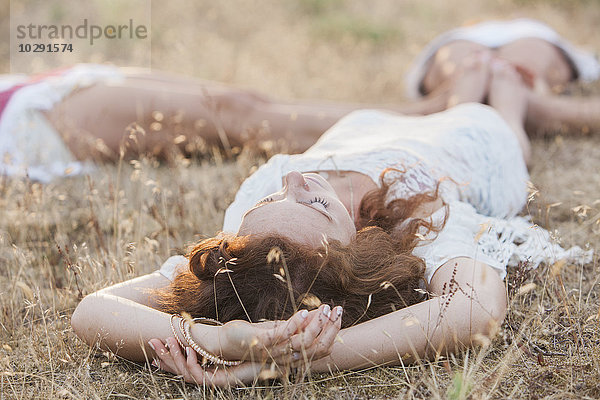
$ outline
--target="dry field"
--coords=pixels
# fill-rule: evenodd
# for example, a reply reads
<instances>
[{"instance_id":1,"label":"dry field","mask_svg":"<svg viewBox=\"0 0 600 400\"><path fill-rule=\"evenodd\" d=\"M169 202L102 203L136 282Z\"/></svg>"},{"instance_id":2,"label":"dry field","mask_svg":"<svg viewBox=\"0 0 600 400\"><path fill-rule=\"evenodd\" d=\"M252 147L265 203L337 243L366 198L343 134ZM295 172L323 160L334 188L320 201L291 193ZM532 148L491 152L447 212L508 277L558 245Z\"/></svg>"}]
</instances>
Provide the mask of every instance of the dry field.
<instances>
[{"instance_id":1,"label":"dry field","mask_svg":"<svg viewBox=\"0 0 600 400\"><path fill-rule=\"evenodd\" d=\"M600 312L598 255L590 265L545 266L529 273L514 269L509 275L510 310L498 337L488 344L448 359L401 368L376 368L366 371L314 376L299 384L212 391L184 384L179 380L88 347L76 338L68 321L81 296L107 285L154 270L168 255L179 253L200 235L212 235L220 226L225 209L241 181L266 158L246 149L234 160L224 160L216 151L193 160L176 157L167 165L146 159L101 166L94 174L46 184L0 178L0 399L168 398L241 397L276 398L557 398L600 398ZM471 21L497 17L529 16L542 19L575 42L600 53L600 4L597 0L561 1L512 0L472 2L467 0L395 1L325 0L241 1L155 1L152 7L152 60L154 68L252 88L285 98L319 98L344 101L390 103L403 101L403 75L416 52L438 32ZM566 245L578 244L600 250L600 131L578 134L559 131L535 141L531 179L536 188L526 212ZM1 0L0 31L8 39L8 0ZM600 85L585 85L566 89L581 95L600 94ZM7 39L0 44L0 71L9 72ZM56 6L38 9L39 13L56 12Z\"/></svg>"}]
</instances>

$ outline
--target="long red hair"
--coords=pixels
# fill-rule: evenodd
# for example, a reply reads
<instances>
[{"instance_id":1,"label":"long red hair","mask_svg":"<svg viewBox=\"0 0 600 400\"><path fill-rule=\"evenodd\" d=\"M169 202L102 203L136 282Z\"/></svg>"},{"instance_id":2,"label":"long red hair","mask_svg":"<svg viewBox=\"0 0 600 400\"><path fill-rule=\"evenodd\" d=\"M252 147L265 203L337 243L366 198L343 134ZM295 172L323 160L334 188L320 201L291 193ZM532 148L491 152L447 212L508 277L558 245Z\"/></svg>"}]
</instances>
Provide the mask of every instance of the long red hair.
<instances>
[{"instance_id":1,"label":"long red hair","mask_svg":"<svg viewBox=\"0 0 600 400\"><path fill-rule=\"evenodd\" d=\"M417 234L438 229L428 219L410 218L421 205L438 197L437 189L431 193L385 202L389 186L384 180L385 170L381 177L381 188L372 191L362 198L356 237L350 244L345 246L334 240L318 249L296 243L284 237L271 235L259 236L241 236L222 234L217 237L205 239L196 244L188 255L189 269L179 273L169 287L159 292L158 299L163 311L171 313L187 312L195 317L204 316L226 322L237 318L255 322L261 320L287 319L299 308L313 308L324 302L332 306L340 305L344 307L342 328L377 317L421 301L424 297L418 289L424 283L424 261L411 253L418 241Z\"/></svg>"}]
</instances>

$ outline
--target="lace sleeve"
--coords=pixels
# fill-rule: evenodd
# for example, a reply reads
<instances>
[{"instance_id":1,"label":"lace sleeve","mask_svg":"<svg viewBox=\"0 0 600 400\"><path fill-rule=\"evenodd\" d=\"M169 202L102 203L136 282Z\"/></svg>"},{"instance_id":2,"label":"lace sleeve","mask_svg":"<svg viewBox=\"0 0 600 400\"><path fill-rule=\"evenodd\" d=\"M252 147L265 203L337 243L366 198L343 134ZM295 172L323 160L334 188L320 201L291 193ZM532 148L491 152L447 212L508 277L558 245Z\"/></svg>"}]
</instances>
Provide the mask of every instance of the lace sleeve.
<instances>
[{"instance_id":1,"label":"lace sleeve","mask_svg":"<svg viewBox=\"0 0 600 400\"><path fill-rule=\"evenodd\" d=\"M506 267L497 260L487 256L478 246L476 238L482 227L480 217L472 206L462 202L457 201L448 203L448 208L442 208L432 215L433 222L437 225L442 223L448 211L444 227L440 232L431 232L425 236L423 241L414 249L413 254L422 258L426 265L425 277L429 282L438 268L451 259L458 257L468 257L485 263L497 270L503 278L506 273Z\"/></svg>"},{"instance_id":2,"label":"lace sleeve","mask_svg":"<svg viewBox=\"0 0 600 400\"><path fill-rule=\"evenodd\" d=\"M391 186L387 194L387 202L397 199L407 199L418 194L434 192L439 185L439 195L446 201L458 200L458 192L455 184L451 180L438 177L440 174L430 167L422 162L418 162L414 165L409 167L400 166L396 166L397 170L393 169L386 173L383 181Z\"/></svg>"},{"instance_id":3,"label":"lace sleeve","mask_svg":"<svg viewBox=\"0 0 600 400\"><path fill-rule=\"evenodd\" d=\"M515 266L520 262L527 262L530 268L534 268L543 263L551 264L562 259L576 263L587 263L591 261L593 254L592 250L584 250L577 246L565 250L551 237L548 231L533 224L523 217L513 217L508 220L480 215L470 204L458 201L448 203L449 213L443 228L439 233L429 233L412 253L424 259L426 266L426 278L428 283L437 269L452 258L467 257L483 262L495 269L504 279L507 265ZM432 215L434 223L441 223L445 215L445 209L441 209Z\"/></svg>"}]
</instances>

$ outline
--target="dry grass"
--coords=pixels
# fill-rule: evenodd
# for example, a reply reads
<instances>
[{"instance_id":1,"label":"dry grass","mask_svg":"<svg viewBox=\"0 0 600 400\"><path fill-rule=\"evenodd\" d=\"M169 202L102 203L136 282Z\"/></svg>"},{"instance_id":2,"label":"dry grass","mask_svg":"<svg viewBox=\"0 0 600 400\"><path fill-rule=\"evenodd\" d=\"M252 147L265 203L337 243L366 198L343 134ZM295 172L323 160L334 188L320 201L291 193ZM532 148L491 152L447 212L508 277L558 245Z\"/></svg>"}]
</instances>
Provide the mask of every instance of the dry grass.
<instances>
[{"instance_id":1,"label":"dry grass","mask_svg":"<svg viewBox=\"0 0 600 400\"><path fill-rule=\"evenodd\" d=\"M201 398L205 397L316 398L600 398L600 314L598 292L599 269L597 259L590 265L567 265L559 270L546 266L527 274L521 269L511 270L508 280L511 297L509 314L496 340L448 360L417 365L313 377L302 384L212 392L184 384L176 379L118 359L84 345L73 335L68 319L81 296L105 286L152 270L169 255L179 252L200 234L212 234L219 228L225 207L232 199L241 180L264 159L245 152L234 161L223 162L217 157L190 161L177 157L168 167L149 160L99 168L94 174L44 185L0 178L0 398ZM435 1L275 0L256 2L154 2L153 7L153 67L254 88L279 96L393 103L402 99L402 76L413 56L435 33L467 21L492 17L529 16L544 19L574 41L600 51L595 31L600 19L600 3L590 0L568 2L524 0L495 2ZM600 247L600 131L585 136L570 139L565 134L535 141L532 180L539 190L528 210L536 222L551 230L566 244ZM0 69L8 71L8 46L2 43ZM0 7L0 23L7 36L7 7ZM589 86L584 90L600 95L600 86Z\"/></svg>"}]
</instances>

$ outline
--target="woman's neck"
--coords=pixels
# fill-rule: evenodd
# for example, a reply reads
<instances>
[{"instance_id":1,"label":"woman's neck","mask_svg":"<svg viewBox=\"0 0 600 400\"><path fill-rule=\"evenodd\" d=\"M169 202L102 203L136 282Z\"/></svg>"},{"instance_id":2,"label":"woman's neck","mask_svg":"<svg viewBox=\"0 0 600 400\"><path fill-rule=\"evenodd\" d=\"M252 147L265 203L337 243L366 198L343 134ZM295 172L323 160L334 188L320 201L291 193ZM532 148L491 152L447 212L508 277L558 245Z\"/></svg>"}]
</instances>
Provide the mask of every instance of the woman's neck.
<instances>
[{"instance_id":1,"label":"woman's neck","mask_svg":"<svg viewBox=\"0 0 600 400\"><path fill-rule=\"evenodd\" d=\"M318 171L332 186L336 192L342 203L346 208L351 216L355 224L358 223L360 204L364 196L371 191L379 188L372 179L366 175L358 172L350 171ZM411 217L418 218L427 218L442 207L444 204L441 198L437 197L436 199L422 203L413 213Z\"/></svg>"}]
</instances>

